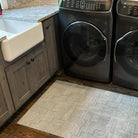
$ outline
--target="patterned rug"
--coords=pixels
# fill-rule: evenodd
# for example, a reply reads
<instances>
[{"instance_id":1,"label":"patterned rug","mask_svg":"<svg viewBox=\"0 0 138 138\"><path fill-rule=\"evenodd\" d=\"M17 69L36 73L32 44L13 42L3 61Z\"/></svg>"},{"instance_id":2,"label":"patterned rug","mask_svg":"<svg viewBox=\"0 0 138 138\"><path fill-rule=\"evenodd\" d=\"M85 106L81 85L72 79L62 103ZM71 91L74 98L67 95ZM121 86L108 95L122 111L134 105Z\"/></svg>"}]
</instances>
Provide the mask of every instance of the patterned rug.
<instances>
[{"instance_id":1,"label":"patterned rug","mask_svg":"<svg viewBox=\"0 0 138 138\"><path fill-rule=\"evenodd\" d=\"M40 98L27 112L19 121L18 124L26 126L46 132L59 136L67 138L138 138L138 98L130 96L119 94L117 93L80 85L57 80Z\"/></svg>"}]
</instances>

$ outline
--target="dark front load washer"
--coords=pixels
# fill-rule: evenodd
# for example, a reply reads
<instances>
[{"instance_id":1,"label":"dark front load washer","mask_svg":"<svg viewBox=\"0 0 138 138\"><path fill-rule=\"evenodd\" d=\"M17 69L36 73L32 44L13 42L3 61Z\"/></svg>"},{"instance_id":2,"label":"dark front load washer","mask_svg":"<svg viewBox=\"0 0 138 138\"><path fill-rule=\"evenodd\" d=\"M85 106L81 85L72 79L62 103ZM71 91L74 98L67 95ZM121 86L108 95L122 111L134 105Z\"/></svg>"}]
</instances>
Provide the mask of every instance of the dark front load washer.
<instances>
[{"instance_id":1,"label":"dark front load washer","mask_svg":"<svg viewBox=\"0 0 138 138\"><path fill-rule=\"evenodd\" d=\"M80 78L99 81L104 82L109 82L110 80L110 53L111 49L112 27L112 21L113 23L112 14L112 8L113 2L110 0L62 0L60 1L59 20L60 18L61 31L62 51L63 65L65 72L66 73Z\"/></svg>"},{"instance_id":2,"label":"dark front load washer","mask_svg":"<svg viewBox=\"0 0 138 138\"><path fill-rule=\"evenodd\" d=\"M138 1L136 0L119 0L117 4L117 12L118 16L117 19L116 38L116 43L114 52L114 56L113 75L113 83L116 84L121 85L125 87L132 88L138 90Z\"/></svg>"}]
</instances>

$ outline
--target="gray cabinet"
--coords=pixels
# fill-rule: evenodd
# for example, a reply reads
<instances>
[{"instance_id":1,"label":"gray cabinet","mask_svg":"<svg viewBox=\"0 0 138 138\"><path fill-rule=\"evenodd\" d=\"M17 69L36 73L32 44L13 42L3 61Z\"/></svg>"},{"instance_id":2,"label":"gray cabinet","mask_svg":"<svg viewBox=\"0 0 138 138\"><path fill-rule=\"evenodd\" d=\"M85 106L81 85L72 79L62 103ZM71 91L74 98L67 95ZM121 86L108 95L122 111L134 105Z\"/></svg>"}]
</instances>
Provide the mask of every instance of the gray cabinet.
<instances>
[{"instance_id":1,"label":"gray cabinet","mask_svg":"<svg viewBox=\"0 0 138 138\"><path fill-rule=\"evenodd\" d=\"M50 76L48 67L47 54L45 50L44 49L43 45L38 45L36 49L32 50L32 52L18 61L6 68L6 72L10 88L13 99L16 109L17 109L29 98L48 80Z\"/></svg>"},{"instance_id":2,"label":"gray cabinet","mask_svg":"<svg viewBox=\"0 0 138 138\"><path fill-rule=\"evenodd\" d=\"M58 41L56 36L58 25L57 19L57 15L52 17L51 17L43 22L43 26L45 39L43 43L39 44L14 61L10 63L4 61L1 50L0 48L0 61L1 59L0 66L0 126L18 109L39 89L47 80L57 72L59 68L58 47L57 41ZM56 18L56 22L55 21Z\"/></svg>"},{"instance_id":3,"label":"gray cabinet","mask_svg":"<svg viewBox=\"0 0 138 138\"><path fill-rule=\"evenodd\" d=\"M53 76L55 72L57 72L59 68L59 65L58 52L57 46L56 35L54 21L54 17L52 17L48 19L43 22L43 27L44 31L45 41L47 49L46 49L48 52L48 59L49 63L50 75Z\"/></svg>"},{"instance_id":4,"label":"gray cabinet","mask_svg":"<svg viewBox=\"0 0 138 138\"><path fill-rule=\"evenodd\" d=\"M14 109L13 103L12 100L8 86L5 75L4 71L0 68L0 126L13 114L15 110Z\"/></svg>"},{"instance_id":5,"label":"gray cabinet","mask_svg":"<svg viewBox=\"0 0 138 138\"><path fill-rule=\"evenodd\" d=\"M47 53L45 49L44 51L44 47L40 47L43 49L41 49L37 50L39 49L34 50L32 54L31 54L27 60L29 62L30 60L31 64L28 66L27 70L29 74L29 78L30 86L32 90L32 91L36 91L41 86L50 78L50 76L48 64Z\"/></svg>"},{"instance_id":6,"label":"gray cabinet","mask_svg":"<svg viewBox=\"0 0 138 138\"><path fill-rule=\"evenodd\" d=\"M57 25L57 21L55 25L55 17L58 17L57 16L51 17L43 22L43 26L45 39L43 43L39 44L14 61L10 63L4 62L2 54L0 49L0 61L1 59L0 68L0 126L18 109L39 89L47 80L57 72L59 68L58 47L56 33L57 27L54 27Z\"/></svg>"},{"instance_id":7,"label":"gray cabinet","mask_svg":"<svg viewBox=\"0 0 138 138\"><path fill-rule=\"evenodd\" d=\"M17 109L30 97L32 93L31 94L31 90L29 82L29 73L27 71L27 66L29 66L29 65L26 60L26 58L22 58L22 59L18 61L14 64L10 66L6 69L7 76L10 88L13 99L16 109Z\"/></svg>"}]
</instances>

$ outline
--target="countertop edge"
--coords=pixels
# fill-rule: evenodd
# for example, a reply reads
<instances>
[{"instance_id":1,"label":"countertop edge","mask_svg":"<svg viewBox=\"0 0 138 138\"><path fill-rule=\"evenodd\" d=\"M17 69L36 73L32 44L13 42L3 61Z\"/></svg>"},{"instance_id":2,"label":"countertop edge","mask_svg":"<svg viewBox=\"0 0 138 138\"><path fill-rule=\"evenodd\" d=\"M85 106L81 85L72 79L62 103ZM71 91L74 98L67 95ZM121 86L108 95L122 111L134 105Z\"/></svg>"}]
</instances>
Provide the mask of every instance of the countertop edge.
<instances>
[{"instance_id":1,"label":"countertop edge","mask_svg":"<svg viewBox=\"0 0 138 138\"><path fill-rule=\"evenodd\" d=\"M1 42L6 39L6 36L0 36L0 42Z\"/></svg>"},{"instance_id":2,"label":"countertop edge","mask_svg":"<svg viewBox=\"0 0 138 138\"><path fill-rule=\"evenodd\" d=\"M38 20L38 23L43 21L57 14L59 11L55 11L57 12L54 12Z\"/></svg>"}]
</instances>

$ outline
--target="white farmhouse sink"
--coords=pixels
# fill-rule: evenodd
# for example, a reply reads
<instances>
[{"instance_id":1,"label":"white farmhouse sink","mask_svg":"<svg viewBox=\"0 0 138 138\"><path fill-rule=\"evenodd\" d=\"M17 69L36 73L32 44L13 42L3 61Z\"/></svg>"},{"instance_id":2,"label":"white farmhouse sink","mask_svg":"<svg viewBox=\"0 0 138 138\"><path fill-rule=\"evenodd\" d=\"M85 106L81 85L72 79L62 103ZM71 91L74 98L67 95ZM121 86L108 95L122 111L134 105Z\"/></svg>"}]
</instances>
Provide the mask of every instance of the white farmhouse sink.
<instances>
[{"instance_id":1,"label":"white farmhouse sink","mask_svg":"<svg viewBox=\"0 0 138 138\"><path fill-rule=\"evenodd\" d=\"M4 20L0 20L0 34L3 34L7 36L7 39L3 40L1 45L3 56L6 61L10 62L24 53L33 47L40 42L43 41L44 37L43 32L42 23L36 23L26 22L20 21L10 20L2 19Z\"/></svg>"}]
</instances>

